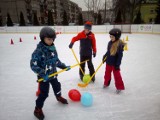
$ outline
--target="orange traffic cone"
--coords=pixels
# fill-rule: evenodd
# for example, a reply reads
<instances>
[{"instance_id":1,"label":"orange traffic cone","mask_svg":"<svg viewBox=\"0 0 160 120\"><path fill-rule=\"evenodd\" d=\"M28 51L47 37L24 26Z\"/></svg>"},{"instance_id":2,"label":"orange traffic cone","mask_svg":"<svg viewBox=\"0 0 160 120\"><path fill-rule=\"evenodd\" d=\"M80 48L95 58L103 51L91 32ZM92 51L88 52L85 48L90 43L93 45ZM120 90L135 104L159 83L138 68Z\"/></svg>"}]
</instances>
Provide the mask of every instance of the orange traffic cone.
<instances>
[{"instance_id":1,"label":"orange traffic cone","mask_svg":"<svg viewBox=\"0 0 160 120\"><path fill-rule=\"evenodd\" d=\"M38 90L36 92L36 96L39 96L40 92L40 83L38 83Z\"/></svg>"},{"instance_id":2,"label":"orange traffic cone","mask_svg":"<svg viewBox=\"0 0 160 120\"><path fill-rule=\"evenodd\" d=\"M36 36L34 36L34 40L36 40Z\"/></svg>"},{"instance_id":3,"label":"orange traffic cone","mask_svg":"<svg viewBox=\"0 0 160 120\"><path fill-rule=\"evenodd\" d=\"M19 42L22 42L22 39L20 38Z\"/></svg>"},{"instance_id":4,"label":"orange traffic cone","mask_svg":"<svg viewBox=\"0 0 160 120\"><path fill-rule=\"evenodd\" d=\"M13 45L14 43L12 39L11 40L10 44Z\"/></svg>"}]
</instances>

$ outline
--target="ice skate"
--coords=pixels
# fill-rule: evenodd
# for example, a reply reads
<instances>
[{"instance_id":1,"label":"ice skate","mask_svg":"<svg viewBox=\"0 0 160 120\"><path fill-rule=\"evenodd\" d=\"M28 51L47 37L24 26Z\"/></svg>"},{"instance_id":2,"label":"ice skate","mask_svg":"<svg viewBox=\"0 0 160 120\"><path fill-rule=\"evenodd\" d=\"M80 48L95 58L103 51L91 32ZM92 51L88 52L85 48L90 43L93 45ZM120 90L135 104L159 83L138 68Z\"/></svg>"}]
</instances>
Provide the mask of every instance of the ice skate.
<instances>
[{"instance_id":1,"label":"ice skate","mask_svg":"<svg viewBox=\"0 0 160 120\"><path fill-rule=\"evenodd\" d=\"M93 84L95 81L95 75L92 79Z\"/></svg>"},{"instance_id":2,"label":"ice skate","mask_svg":"<svg viewBox=\"0 0 160 120\"><path fill-rule=\"evenodd\" d=\"M120 94L121 90L116 90L116 93L119 94Z\"/></svg>"},{"instance_id":3,"label":"ice skate","mask_svg":"<svg viewBox=\"0 0 160 120\"><path fill-rule=\"evenodd\" d=\"M68 104L68 101L64 98L60 96L61 97L57 97L57 101L61 102L63 104Z\"/></svg>"},{"instance_id":4,"label":"ice skate","mask_svg":"<svg viewBox=\"0 0 160 120\"><path fill-rule=\"evenodd\" d=\"M103 89L108 88L108 86L107 85L103 85Z\"/></svg>"},{"instance_id":5,"label":"ice skate","mask_svg":"<svg viewBox=\"0 0 160 120\"><path fill-rule=\"evenodd\" d=\"M43 120L45 116L44 115L42 109L40 108L35 107L34 113L35 117L36 117L40 120Z\"/></svg>"}]
</instances>

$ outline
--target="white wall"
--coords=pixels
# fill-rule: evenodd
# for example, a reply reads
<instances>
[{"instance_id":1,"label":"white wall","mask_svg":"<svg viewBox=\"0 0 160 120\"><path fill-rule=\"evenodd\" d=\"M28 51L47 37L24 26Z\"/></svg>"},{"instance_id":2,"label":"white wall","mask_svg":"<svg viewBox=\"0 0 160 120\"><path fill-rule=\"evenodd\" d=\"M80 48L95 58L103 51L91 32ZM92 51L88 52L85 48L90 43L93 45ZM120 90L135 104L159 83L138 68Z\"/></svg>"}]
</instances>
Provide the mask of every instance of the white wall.
<instances>
[{"instance_id":1,"label":"white wall","mask_svg":"<svg viewBox=\"0 0 160 120\"><path fill-rule=\"evenodd\" d=\"M128 33L149 33L153 34L155 33L160 34L160 25L152 25L143 24L139 25L93 25L92 30L95 33L107 33L113 28L119 28L123 31L121 32ZM39 32L43 26L39 26L37 27L31 26L21 27L15 26L17 27L0 27L0 33L39 33ZM54 28L56 32L65 33L77 33L83 30L84 28L84 26L49 26L53 28Z\"/></svg>"},{"instance_id":2,"label":"white wall","mask_svg":"<svg viewBox=\"0 0 160 120\"><path fill-rule=\"evenodd\" d=\"M153 28L153 32L156 33L160 33L160 25L154 25Z\"/></svg>"}]
</instances>

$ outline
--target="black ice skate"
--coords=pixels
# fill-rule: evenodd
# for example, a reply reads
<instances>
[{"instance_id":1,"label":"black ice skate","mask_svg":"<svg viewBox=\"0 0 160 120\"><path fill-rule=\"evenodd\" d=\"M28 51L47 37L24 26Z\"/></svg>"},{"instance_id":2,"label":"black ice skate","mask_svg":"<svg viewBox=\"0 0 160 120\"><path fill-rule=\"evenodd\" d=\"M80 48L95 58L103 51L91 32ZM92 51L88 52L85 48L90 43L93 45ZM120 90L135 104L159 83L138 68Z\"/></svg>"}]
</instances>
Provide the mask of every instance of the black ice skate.
<instances>
[{"instance_id":1,"label":"black ice skate","mask_svg":"<svg viewBox=\"0 0 160 120\"><path fill-rule=\"evenodd\" d=\"M92 79L93 84L95 81L95 75Z\"/></svg>"},{"instance_id":2,"label":"black ice skate","mask_svg":"<svg viewBox=\"0 0 160 120\"><path fill-rule=\"evenodd\" d=\"M57 97L57 101L61 102L63 104L68 104L68 101L64 98L60 96L61 97Z\"/></svg>"},{"instance_id":3,"label":"black ice skate","mask_svg":"<svg viewBox=\"0 0 160 120\"><path fill-rule=\"evenodd\" d=\"M41 108L39 108L35 107L34 113L35 117L36 117L40 120L44 120L44 116L45 117Z\"/></svg>"}]
</instances>

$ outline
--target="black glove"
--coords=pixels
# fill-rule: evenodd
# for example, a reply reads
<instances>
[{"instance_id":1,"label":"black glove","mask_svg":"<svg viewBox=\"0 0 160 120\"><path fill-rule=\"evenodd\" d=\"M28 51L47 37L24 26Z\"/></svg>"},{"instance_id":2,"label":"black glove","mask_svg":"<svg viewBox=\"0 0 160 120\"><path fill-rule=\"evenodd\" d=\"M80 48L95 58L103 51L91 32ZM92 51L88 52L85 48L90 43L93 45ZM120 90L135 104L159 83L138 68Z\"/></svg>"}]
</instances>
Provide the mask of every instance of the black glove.
<instances>
[{"instance_id":1,"label":"black glove","mask_svg":"<svg viewBox=\"0 0 160 120\"><path fill-rule=\"evenodd\" d=\"M120 70L120 67L119 66L115 66L115 70Z\"/></svg>"},{"instance_id":2,"label":"black glove","mask_svg":"<svg viewBox=\"0 0 160 120\"><path fill-rule=\"evenodd\" d=\"M66 66L67 69L65 70L68 71L72 68L70 66Z\"/></svg>"},{"instance_id":3,"label":"black glove","mask_svg":"<svg viewBox=\"0 0 160 120\"><path fill-rule=\"evenodd\" d=\"M69 46L70 50L73 46L73 43L70 43Z\"/></svg>"},{"instance_id":4,"label":"black glove","mask_svg":"<svg viewBox=\"0 0 160 120\"><path fill-rule=\"evenodd\" d=\"M96 57L96 53L93 53L93 57Z\"/></svg>"},{"instance_id":5,"label":"black glove","mask_svg":"<svg viewBox=\"0 0 160 120\"><path fill-rule=\"evenodd\" d=\"M107 54L105 54L102 59L103 64L106 60Z\"/></svg>"}]
</instances>

